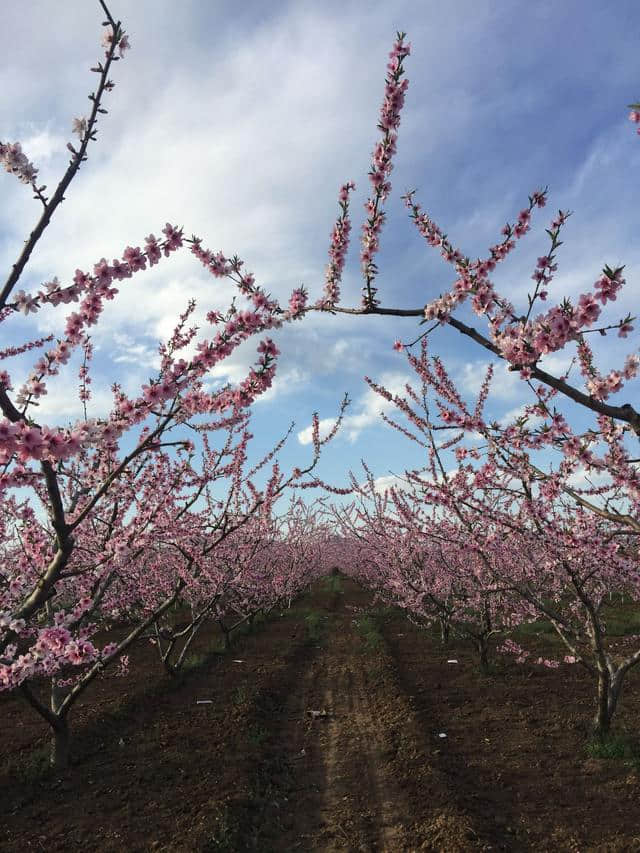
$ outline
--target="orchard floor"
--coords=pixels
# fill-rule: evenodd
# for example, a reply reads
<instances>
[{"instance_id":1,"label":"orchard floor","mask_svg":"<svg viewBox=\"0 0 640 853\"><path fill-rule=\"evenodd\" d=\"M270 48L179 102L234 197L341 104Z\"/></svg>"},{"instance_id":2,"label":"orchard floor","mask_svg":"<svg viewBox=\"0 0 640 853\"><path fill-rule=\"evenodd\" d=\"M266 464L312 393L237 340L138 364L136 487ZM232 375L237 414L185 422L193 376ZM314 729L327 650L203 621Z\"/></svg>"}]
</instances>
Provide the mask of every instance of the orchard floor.
<instances>
[{"instance_id":1,"label":"orchard floor","mask_svg":"<svg viewBox=\"0 0 640 853\"><path fill-rule=\"evenodd\" d=\"M39 765L46 750L46 732L31 710L10 696L0 699L0 851L261 851L576 851L640 851L640 772L622 759L588 758L584 751L586 728L591 717L593 684L576 668L544 669L507 662L489 677L478 674L470 648L457 641L447 650L395 611L372 611L371 595L349 580L340 579L340 592L321 582L281 617L273 616L253 633L241 636L229 654L212 654L177 687L162 676L149 643L131 652L131 674L122 678L102 677L73 713L73 767L64 773L43 772ZM640 718L640 678L633 672L623 697L617 726L637 731Z\"/></svg>"}]
</instances>

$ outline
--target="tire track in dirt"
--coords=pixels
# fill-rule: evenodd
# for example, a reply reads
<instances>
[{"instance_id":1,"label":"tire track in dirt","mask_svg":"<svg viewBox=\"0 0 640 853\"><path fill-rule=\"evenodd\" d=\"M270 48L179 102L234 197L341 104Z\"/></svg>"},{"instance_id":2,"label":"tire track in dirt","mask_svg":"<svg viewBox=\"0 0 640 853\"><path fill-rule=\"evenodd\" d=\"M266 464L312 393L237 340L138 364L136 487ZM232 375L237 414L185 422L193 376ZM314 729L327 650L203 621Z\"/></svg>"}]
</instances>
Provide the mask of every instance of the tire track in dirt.
<instances>
[{"instance_id":1,"label":"tire track in dirt","mask_svg":"<svg viewBox=\"0 0 640 853\"><path fill-rule=\"evenodd\" d=\"M363 668L354 668L348 658L330 673L331 679L325 692L325 707L333 709L326 725L324 760L327 772L327 784L324 794L323 810L329 817L341 814L346 803L350 804L352 820L355 816L364 823L371 850L401 850L402 825L406 818L406 808L403 808L402 797L388 771L383 740L377 728L375 709L365 681ZM341 795L341 779L358 782L357 789L350 788L351 793Z\"/></svg>"},{"instance_id":2,"label":"tire track in dirt","mask_svg":"<svg viewBox=\"0 0 640 853\"><path fill-rule=\"evenodd\" d=\"M327 710L328 716L314 721L317 758L323 762L326 783L321 797L320 818L325 828L324 845L332 844L339 850L348 842L348 849L380 851L402 849L402 828L407 818L407 809L403 808L402 795L388 771L384 744L377 729L375 709L364 676L365 670L353 666L342 641L338 641L334 645L323 673L324 688L322 710Z\"/></svg>"},{"instance_id":3,"label":"tire track in dirt","mask_svg":"<svg viewBox=\"0 0 640 853\"><path fill-rule=\"evenodd\" d=\"M288 698L288 727L282 734L282 740L289 743L293 754L293 789L288 792L288 800L295 803L290 830L279 840L276 850L322 851L399 851L439 849L423 845L416 834L416 801L408 797L412 789L412 779L403 777L404 758L397 754L407 747L401 731L406 724L409 707L405 697L400 697L384 650L365 651L362 638L356 630L353 611L348 611L341 596L330 611L325 641L296 682L297 688ZM420 743L415 743L416 728L410 735L410 753L420 755L423 751ZM309 712L320 712L321 716L313 716ZM349 589L349 601L355 590Z\"/></svg>"},{"instance_id":4,"label":"tire track in dirt","mask_svg":"<svg viewBox=\"0 0 640 853\"><path fill-rule=\"evenodd\" d=\"M407 818L406 810L397 808L403 799L387 769L384 744L376 728L376 716L371 686L367 684L366 663L353 653L361 643L350 624L350 614L337 610L330 615L331 623L325 645L296 682L297 687L289 697L287 710L291 735L283 737L291 746L295 790L289 791L288 800L296 803L292 826L274 850L381 851L405 849L401 837L403 824ZM326 712L326 716L312 716L311 711Z\"/></svg>"},{"instance_id":5,"label":"tire track in dirt","mask_svg":"<svg viewBox=\"0 0 640 853\"><path fill-rule=\"evenodd\" d=\"M271 780L270 805L261 815L262 831L244 849L267 851L394 853L401 851L445 851L451 853L497 850L478 829L473 815L460 806L450 781L433 761L438 743L430 726L419 720L411 697L407 695L398 677L395 660L379 634L379 643L367 648L345 599L360 611L369 609L371 595L347 580L344 595L314 601L314 619L325 624L323 635L307 642L308 654L299 654L285 681L268 688L280 713L271 722L270 737L257 764L255 777Z\"/></svg>"}]
</instances>

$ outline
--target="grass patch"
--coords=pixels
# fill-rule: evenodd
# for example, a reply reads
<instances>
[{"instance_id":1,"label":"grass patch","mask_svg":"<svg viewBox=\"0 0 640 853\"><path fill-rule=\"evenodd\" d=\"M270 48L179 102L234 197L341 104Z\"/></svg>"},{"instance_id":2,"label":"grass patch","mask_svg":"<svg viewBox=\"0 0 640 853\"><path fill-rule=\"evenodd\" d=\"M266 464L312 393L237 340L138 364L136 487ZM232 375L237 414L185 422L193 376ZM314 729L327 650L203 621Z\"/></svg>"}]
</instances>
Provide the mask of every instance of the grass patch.
<instances>
[{"instance_id":1,"label":"grass patch","mask_svg":"<svg viewBox=\"0 0 640 853\"><path fill-rule=\"evenodd\" d=\"M528 637L535 636L545 636L545 638L555 638L557 634L551 622L544 620L538 620L533 622L525 623L518 625L514 631L512 636Z\"/></svg>"},{"instance_id":2,"label":"grass patch","mask_svg":"<svg viewBox=\"0 0 640 853\"><path fill-rule=\"evenodd\" d=\"M335 574L336 575L331 575L326 578L325 579L323 584L325 591L336 594L343 594L343 586L342 581L339 575Z\"/></svg>"},{"instance_id":3,"label":"grass patch","mask_svg":"<svg viewBox=\"0 0 640 853\"><path fill-rule=\"evenodd\" d=\"M491 659L484 669L477 660L473 667L474 671L479 678L493 678L504 673L503 669L499 662Z\"/></svg>"},{"instance_id":4,"label":"grass patch","mask_svg":"<svg viewBox=\"0 0 640 853\"><path fill-rule=\"evenodd\" d=\"M627 606L623 608L603 608L607 631L608 636L622 636L640 634L640 607L631 607Z\"/></svg>"},{"instance_id":5,"label":"grass patch","mask_svg":"<svg viewBox=\"0 0 640 853\"><path fill-rule=\"evenodd\" d=\"M261 626L265 625L267 621L267 616L264 611L260 610L254 616L250 626L252 630L254 630Z\"/></svg>"},{"instance_id":6,"label":"grass patch","mask_svg":"<svg viewBox=\"0 0 640 853\"><path fill-rule=\"evenodd\" d=\"M383 643L383 638L381 634L376 616L372 613L368 613L356 620L355 626L363 642L364 649L368 652L378 651L381 647Z\"/></svg>"},{"instance_id":7,"label":"grass patch","mask_svg":"<svg viewBox=\"0 0 640 853\"><path fill-rule=\"evenodd\" d=\"M218 808L213 817L211 830L211 834L204 842L202 850L208 853L233 853L237 850L237 839L239 831L239 827L237 821L232 817L226 803Z\"/></svg>"},{"instance_id":8,"label":"grass patch","mask_svg":"<svg viewBox=\"0 0 640 853\"><path fill-rule=\"evenodd\" d=\"M7 767L7 776L18 780L23 783L33 783L44 780L49 774L54 772L49 763L50 753L51 749L50 742L50 736L48 736L46 742L39 746L20 756L18 759L11 761Z\"/></svg>"},{"instance_id":9,"label":"grass patch","mask_svg":"<svg viewBox=\"0 0 640 853\"><path fill-rule=\"evenodd\" d=\"M640 605L627 597L620 598L612 604L604 603L601 613L609 636L622 636L640 634ZM540 619L517 626L512 635L515 639L519 636L524 638L529 637L542 636L546 640L561 642L550 621L543 619Z\"/></svg>"},{"instance_id":10,"label":"grass patch","mask_svg":"<svg viewBox=\"0 0 640 853\"><path fill-rule=\"evenodd\" d=\"M195 652L186 655L183 661L182 666L183 671L187 672L198 668L204 665L209 656L207 653Z\"/></svg>"},{"instance_id":11,"label":"grass patch","mask_svg":"<svg viewBox=\"0 0 640 853\"><path fill-rule=\"evenodd\" d=\"M259 747L264 741L268 734L267 730L260 726L254 725L249 728L247 736L249 742L253 745Z\"/></svg>"},{"instance_id":12,"label":"grass patch","mask_svg":"<svg viewBox=\"0 0 640 853\"><path fill-rule=\"evenodd\" d=\"M606 634L611 637L617 637L640 634L640 606L627 604L623 606L604 606L602 612L603 621L606 625ZM514 639L522 638L522 639L539 637L547 642L561 644L561 640L550 621L542 619L520 625L511 633Z\"/></svg>"},{"instance_id":13,"label":"grass patch","mask_svg":"<svg viewBox=\"0 0 640 853\"><path fill-rule=\"evenodd\" d=\"M627 765L640 769L640 744L637 739L623 733L610 733L602 737L594 737L587 742L585 749L587 756L594 758L624 760Z\"/></svg>"},{"instance_id":14,"label":"grass patch","mask_svg":"<svg viewBox=\"0 0 640 853\"><path fill-rule=\"evenodd\" d=\"M325 626L323 623L323 616L319 611L310 610L304 619L306 634L306 642L310 645L318 645L323 641L325 633Z\"/></svg>"},{"instance_id":15,"label":"grass patch","mask_svg":"<svg viewBox=\"0 0 640 853\"><path fill-rule=\"evenodd\" d=\"M248 703L252 694L249 688L245 685L240 685L233 690L231 697L232 703L236 706L241 706Z\"/></svg>"}]
</instances>

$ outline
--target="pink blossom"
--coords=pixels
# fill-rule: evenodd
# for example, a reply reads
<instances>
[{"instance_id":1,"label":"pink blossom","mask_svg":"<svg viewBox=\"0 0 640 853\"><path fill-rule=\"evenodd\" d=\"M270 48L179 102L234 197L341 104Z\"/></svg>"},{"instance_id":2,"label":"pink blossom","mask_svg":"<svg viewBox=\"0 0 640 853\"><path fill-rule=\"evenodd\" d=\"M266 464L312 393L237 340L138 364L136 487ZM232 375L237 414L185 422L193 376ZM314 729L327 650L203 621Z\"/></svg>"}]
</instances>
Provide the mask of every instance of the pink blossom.
<instances>
[{"instance_id":1,"label":"pink blossom","mask_svg":"<svg viewBox=\"0 0 640 853\"><path fill-rule=\"evenodd\" d=\"M104 256L98 263L94 265L94 275L97 284L110 286L113 278L113 273Z\"/></svg>"},{"instance_id":2,"label":"pink blossom","mask_svg":"<svg viewBox=\"0 0 640 853\"><path fill-rule=\"evenodd\" d=\"M603 306L608 300L615 301L619 290L620 290L625 280L617 280L603 275L595 284L595 289L600 292L595 297L602 302Z\"/></svg>"},{"instance_id":3,"label":"pink blossom","mask_svg":"<svg viewBox=\"0 0 640 853\"><path fill-rule=\"evenodd\" d=\"M123 253L123 258L133 273L137 272L139 270L146 270L146 259L139 246L134 248L128 246Z\"/></svg>"},{"instance_id":4,"label":"pink blossom","mask_svg":"<svg viewBox=\"0 0 640 853\"><path fill-rule=\"evenodd\" d=\"M274 358L281 353L277 348L274 342L269 338L265 338L258 346L258 352L270 357Z\"/></svg>"},{"instance_id":5,"label":"pink blossom","mask_svg":"<svg viewBox=\"0 0 640 853\"><path fill-rule=\"evenodd\" d=\"M72 122L72 133L79 136L81 138L84 136L87 130L87 121L85 117L80 118L74 118Z\"/></svg>"},{"instance_id":6,"label":"pink blossom","mask_svg":"<svg viewBox=\"0 0 640 853\"><path fill-rule=\"evenodd\" d=\"M151 267L158 263L161 257L161 250L154 235L150 234L145 240L145 253Z\"/></svg>"},{"instance_id":7,"label":"pink blossom","mask_svg":"<svg viewBox=\"0 0 640 853\"><path fill-rule=\"evenodd\" d=\"M164 248L165 256L168 256L170 252L182 246L182 229L178 229L167 222L165 226L162 230L166 237L166 243Z\"/></svg>"},{"instance_id":8,"label":"pink blossom","mask_svg":"<svg viewBox=\"0 0 640 853\"><path fill-rule=\"evenodd\" d=\"M0 161L8 172L17 176L21 183L30 184L36 176L38 171L28 159L22 151L20 143L17 142L12 144L6 144L0 143Z\"/></svg>"},{"instance_id":9,"label":"pink blossom","mask_svg":"<svg viewBox=\"0 0 640 853\"><path fill-rule=\"evenodd\" d=\"M15 302L16 308L26 315L27 317L29 313L37 313L38 307L36 299L26 294L24 290L20 290L16 294Z\"/></svg>"},{"instance_id":10,"label":"pink blossom","mask_svg":"<svg viewBox=\"0 0 640 853\"><path fill-rule=\"evenodd\" d=\"M143 398L146 402L152 405L155 405L162 402L163 398L161 388L156 384L142 385Z\"/></svg>"},{"instance_id":11,"label":"pink blossom","mask_svg":"<svg viewBox=\"0 0 640 853\"><path fill-rule=\"evenodd\" d=\"M41 459L44 448L41 431L34 427L27 427L23 429L19 438L19 452L20 458L25 459L30 458Z\"/></svg>"}]
</instances>

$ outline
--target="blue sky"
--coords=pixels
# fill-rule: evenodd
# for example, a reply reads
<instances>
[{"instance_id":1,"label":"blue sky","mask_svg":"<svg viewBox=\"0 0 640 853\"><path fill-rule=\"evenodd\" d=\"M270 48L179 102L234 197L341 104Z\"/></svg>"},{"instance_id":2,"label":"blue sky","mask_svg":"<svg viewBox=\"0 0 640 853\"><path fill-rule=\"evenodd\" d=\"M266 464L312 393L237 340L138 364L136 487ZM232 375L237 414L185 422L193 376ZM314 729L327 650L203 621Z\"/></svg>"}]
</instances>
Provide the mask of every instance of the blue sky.
<instances>
[{"instance_id":1,"label":"blue sky","mask_svg":"<svg viewBox=\"0 0 640 853\"><path fill-rule=\"evenodd\" d=\"M258 283L286 304L290 291L304 282L314 300L321 296L340 184L353 179L351 244L342 284L342 305L357 306L360 296L359 248L371 153L380 135L377 125L389 52L397 30L404 30L413 50L404 64L409 81L377 262L379 296L384 306L416 308L450 288L456 273L419 234L399 196L416 187L415 199L465 255L486 257L506 221L514 223L532 191L549 186L547 207L535 210L530 231L491 276L498 290L523 306L537 258L549 250L548 228L558 209L574 211L563 229L548 305L592 288L604 265L625 265L626 288L603 315L613 322L638 305L637 174L640 143L625 106L640 97L637 58L640 7L634 2L394 2L250 3L150 0L112 0L108 6L127 31L133 48L113 69L114 91L106 97L97 141L32 257L19 286L32 291L55 275L68 285L77 266L88 271L103 256L110 260L170 222L202 238L204 247L242 258ZM269 449L295 419L296 429L280 457L284 467L303 466L311 452L305 431L315 410L323 420L334 416L346 391L352 400L343 433L326 449L317 473L339 486L364 456L377 478L421 464L414 447L379 421L381 402L362 381L365 374L397 391L411 375L404 357L391 350L394 339L413 340L420 332L416 319L312 315L273 334L281 353L275 385L253 408L254 458ZM0 46L0 139L20 142L51 192L67 166L72 119L86 114L97 76L88 70L101 55L102 13L96 0L34 0L5 10ZM158 340L167 338L190 297L198 299L197 318L228 305L235 291L230 281L212 278L186 249L126 282L93 331L95 351L90 417L105 416L111 405L110 385L115 379L132 395L155 373ZM41 212L28 189L4 172L1 179L0 256L8 270ZM487 362L483 351L448 327L432 334L430 352L440 354L463 390L475 394ZM64 423L82 417L82 406L71 390L78 372L74 362L53 381L38 413L41 421ZM488 412L498 420L531 399L517 378L498 365ZM603 369L620 366L639 341L638 324L629 339L590 337ZM214 382L239 381L255 358L256 339L214 371ZM31 335L62 331L63 309L29 317ZM638 403L637 380L610 401ZM5 364L19 383L31 363ZM552 372L568 363L564 353L542 362ZM592 421L563 403L576 428ZM26 326L18 317L8 337L9 343ZM457 316L485 329L476 316L462 312Z\"/></svg>"}]
</instances>

